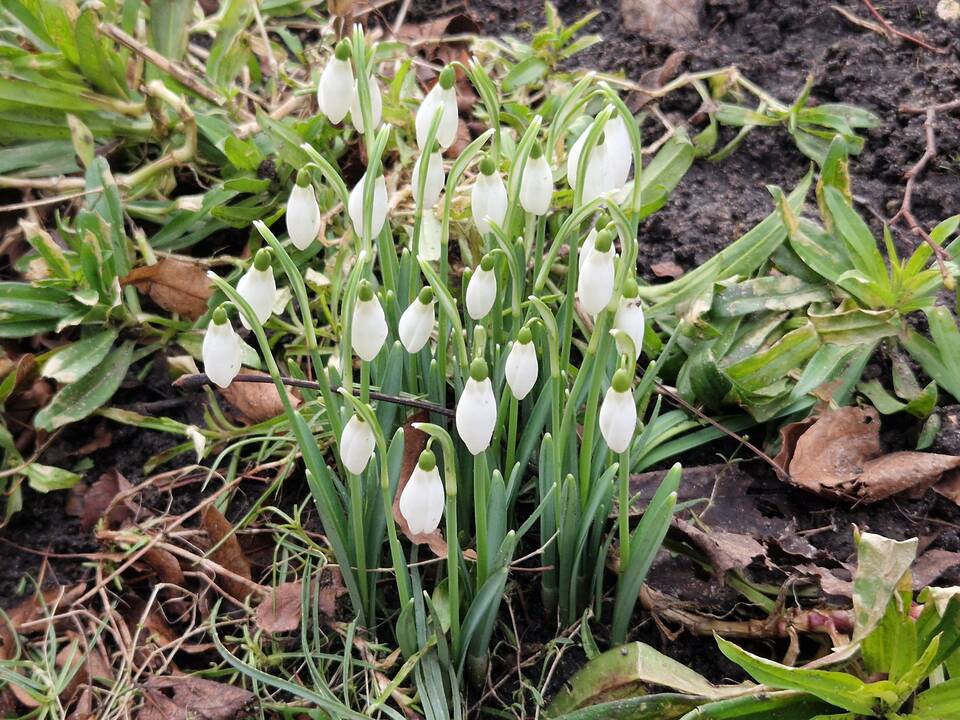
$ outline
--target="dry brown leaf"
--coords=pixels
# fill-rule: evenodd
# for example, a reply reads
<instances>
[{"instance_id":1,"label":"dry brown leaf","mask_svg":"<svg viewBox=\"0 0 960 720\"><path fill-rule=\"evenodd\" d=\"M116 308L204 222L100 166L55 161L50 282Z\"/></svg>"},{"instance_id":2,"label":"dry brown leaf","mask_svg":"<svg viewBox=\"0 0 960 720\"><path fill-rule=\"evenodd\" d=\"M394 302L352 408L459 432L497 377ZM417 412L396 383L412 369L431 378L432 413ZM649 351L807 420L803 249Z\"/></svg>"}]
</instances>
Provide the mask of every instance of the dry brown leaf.
<instances>
[{"instance_id":1,"label":"dry brown leaf","mask_svg":"<svg viewBox=\"0 0 960 720\"><path fill-rule=\"evenodd\" d=\"M216 549L209 555L214 562L238 576L250 581L252 577L250 564L244 553L234 532L234 528L221 512L214 505L208 505L203 512L201 524ZM220 580L225 591L237 599L243 599L250 591L252 583L245 583L223 574Z\"/></svg>"},{"instance_id":2,"label":"dry brown leaf","mask_svg":"<svg viewBox=\"0 0 960 720\"><path fill-rule=\"evenodd\" d=\"M853 584L851 580L847 580L839 577L831 570L812 563L797 565L795 569L799 572L817 578L824 593L837 596L852 597L853 591Z\"/></svg>"},{"instance_id":3,"label":"dry brown leaf","mask_svg":"<svg viewBox=\"0 0 960 720\"><path fill-rule=\"evenodd\" d=\"M879 442L879 415L874 408L844 407L824 413L804 430L797 426L787 426L781 431L783 446L776 460L781 469L787 468L787 481L823 496L871 503L904 491L921 491L938 483L945 474L960 467L960 456L907 451L883 454Z\"/></svg>"},{"instance_id":4,"label":"dry brown leaf","mask_svg":"<svg viewBox=\"0 0 960 720\"><path fill-rule=\"evenodd\" d=\"M132 487L123 475L115 469L101 475L93 484L79 483L72 488L66 507L66 514L79 518L81 527L87 531L91 530L101 518L105 518L108 527L115 528L119 526L133 514L130 508L123 504L114 502L118 494L124 493Z\"/></svg>"},{"instance_id":5,"label":"dry brown leaf","mask_svg":"<svg viewBox=\"0 0 960 720\"><path fill-rule=\"evenodd\" d=\"M920 590L930 585L948 570L960 565L960 553L943 549L933 549L927 551L917 559L911 569L912 582L915 590Z\"/></svg>"},{"instance_id":6,"label":"dry brown leaf","mask_svg":"<svg viewBox=\"0 0 960 720\"><path fill-rule=\"evenodd\" d=\"M226 388L222 389L221 393L236 410L244 424L255 424L284 414L284 407L280 396L275 385L271 383L245 382L234 382ZM302 401L291 388L286 388L288 396L293 406L298 407ZM267 373L246 368L242 368L240 372L244 374L251 374L269 377Z\"/></svg>"},{"instance_id":7,"label":"dry brown leaf","mask_svg":"<svg viewBox=\"0 0 960 720\"><path fill-rule=\"evenodd\" d=\"M661 40L665 38L684 39L699 33L700 17L703 11L703 0L671 0L667 2L660 0L620 0L620 6L624 29L629 31L642 33Z\"/></svg>"},{"instance_id":8,"label":"dry brown leaf","mask_svg":"<svg viewBox=\"0 0 960 720\"><path fill-rule=\"evenodd\" d=\"M139 720L185 720L190 717L199 720L232 720L254 702L254 695L243 688L190 676L156 676L148 679L144 685L144 705L139 714Z\"/></svg>"},{"instance_id":9,"label":"dry brown leaf","mask_svg":"<svg viewBox=\"0 0 960 720\"><path fill-rule=\"evenodd\" d=\"M257 608L255 617L256 625L269 634L275 634L292 631L299 628L301 620L302 605L301 600L302 586L300 581L283 583L270 590L270 594L261 601Z\"/></svg>"},{"instance_id":10,"label":"dry brown leaf","mask_svg":"<svg viewBox=\"0 0 960 720\"><path fill-rule=\"evenodd\" d=\"M756 558L767 558L766 548L756 538L745 534L713 530L707 533L678 517L673 520L676 526L691 542L695 546L706 554L719 580L722 584L727 571L743 572Z\"/></svg>"},{"instance_id":11,"label":"dry brown leaf","mask_svg":"<svg viewBox=\"0 0 960 720\"><path fill-rule=\"evenodd\" d=\"M672 261L665 261L652 264L650 268L655 277L677 279L684 275L684 270L676 263Z\"/></svg>"},{"instance_id":12,"label":"dry brown leaf","mask_svg":"<svg viewBox=\"0 0 960 720\"><path fill-rule=\"evenodd\" d=\"M185 588L186 583L184 575L178 560L174 555L165 549L158 546L154 546L145 551L138 562L145 565L155 572L161 582Z\"/></svg>"},{"instance_id":13,"label":"dry brown leaf","mask_svg":"<svg viewBox=\"0 0 960 720\"><path fill-rule=\"evenodd\" d=\"M136 268L120 280L122 286L133 285L141 292L148 294L157 305L170 312L175 312L191 319L197 319L207 311L207 303L212 294L212 284L203 268L196 264L173 258L164 258L155 264Z\"/></svg>"}]
</instances>

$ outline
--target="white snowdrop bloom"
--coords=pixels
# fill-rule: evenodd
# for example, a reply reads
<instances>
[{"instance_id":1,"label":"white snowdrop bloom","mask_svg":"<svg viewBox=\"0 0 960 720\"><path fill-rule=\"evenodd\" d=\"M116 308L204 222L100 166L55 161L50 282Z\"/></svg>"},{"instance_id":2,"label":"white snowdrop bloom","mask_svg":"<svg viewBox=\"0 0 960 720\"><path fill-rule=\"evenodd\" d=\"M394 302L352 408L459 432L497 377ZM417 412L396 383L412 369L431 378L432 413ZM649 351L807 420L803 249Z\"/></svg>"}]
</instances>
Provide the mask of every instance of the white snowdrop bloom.
<instances>
[{"instance_id":1,"label":"white snowdrop bloom","mask_svg":"<svg viewBox=\"0 0 960 720\"><path fill-rule=\"evenodd\" d=\"M618 352L622 354L632 354L636 357L640 356L645 328L645 321L643 309L639 298L636 280L628 277L616 313L614 321L614 329L621 331L631 338L634 347L632 351L626 347L627 343L618 337L616 341Z\"/></svg>"},{"instance_id":2,"label":"white snowdrop bloom","mask_svg":"<svg viewBox=\"0 0 960 720\"><path fill-rule=\"evenodd\" d=\"M612 297L614 287L615 275L614 261L615 255L612 242L612 235L609 230L604 229L597 234L594 247L586 257L578 277L577 298L586 313L594 317L607 307Z\"/></svg>"},{"instance_id":3,"label":"white snowdrop bloom","mask_svg":"<svg viewBox=\"0 0 960 720\"><path fill-rule=\"evenodd\" d=\"M404 312L399 320L398 331L400 341L409 354L415 353L420 351L428 341L435 325L435 304L433 290L429 286L423 288L417 297Z\"/></svg>"},{"instance_id":4,"label":"white snowdrop bloom","mask_svg":"<svg viewBox=\"0 0 960 720\"><path fill-rule=\"evenodd\" d=\"M606 175L605 186L611 190L622 188L627 182L633 162L633 153L628 130L623 117L618 113L606 123L604 128L606 152Z\"/></svg>"},{"instance_id":5,"label":"white snowdrop bloom","mask_svg":"<svg viewBox=\"0 0 960 720\"><path fill-rule=\"evenodd\" d=\"M438 527L444 510L445 492L438 470L434 453L428 449L423 451L400 496L399 509L410 531L415 534L433 533Z\"/></svg>"},{"instance_id":6,"label":"white snowdrop bloom","mask_svg":"<svg viewBox=\"0 0 960 720\"><path fill-rule=\"evenodd\" d=\"M607 149L603 142L604 138L602 134L591 152L587 164L583 192L583 203L588 202L607 190L608 180L605 165L607 161ZM567 162L567 181L571 189L576 190L578 166L589 130L589 128L582 132L569 151Z\"/></svg>"},{"instance_id":7,"label":"white snowdrop bloom","mask_svg":"<svg viewBox=\"0 0 960 720\"><path fill-rule=\"evenodd\" d=\"M528 158L521 177L519 200L521 205L525 211L538 216L546 214L549 209L553 193L553 178L551 169L544 156L539 143L534 143Z\"/></svg>"},{"instance_id":8,"label":"white snowdrop bloom","mask_svg":"<svg viewBox=\"0 0 960 720\"><path fill-rule=\"evenodd\" d=\"M432 208L438 201L445 182L445 175L441 153L437 152L430 153L427 167L422 205L426 208ZM422 153L415 163L413 170L411 188L415 198L419 188L420 172L424 154Z\"/></svg>"},{"instance_id":9,"label":"white snowdrop bloom","mask_svg":"<svg viewBox=\"0 0 960 720\"><path fill-rule=\"evenodd\" d=\"M271 251L265 247L257 252L253 264L237 283L237 291L252 307L260 324L263 325L272 315L277 293L277 288L271 263ZM242 311L239 317L243 326L248 329L251 327Z\"/></svg>"},{"instance_id":10,"label":"white snowdrop bloom","mask_svg":"<svg viewBox=\"0 0 960 720\"><path fill-rule=\"evenodd\" d=\"M317 96L320 110L332 124L340 123L349 111L354 93L354 80L352 68L350 62L350 47L348 41L342 39L336 47L334 56L330 58L321 75L318 87Z\"/></svg>"},{"instance_id":11,"label":"white snowdrop bloom","mask_svg":"<svg viewBox=\"0 0 960 720\"><path fill-rule=\"evenodd\" d=\"M456 424L457 432L471 454L476 455L486 450L490 445L497 418L497 409L491 381L488 376L487 362L478 358L471 363L470 374L456 407Z\"/></svg>"},{"instance_id":12,"label":"white snowdrop bloom","mask_svg":"<svg viewBox=\"0 0 960 720\"><path fill-rule=\"evenodd\" d=\"M387 190L384 176L381 174L374 182L370 233L374 238L379 234L385 222L387 213ZM360 235L363 231L363 188L366 177L366 172L360 179L351 191L348 200L348 213L356 233Z\"/></svg>"},{"instance_id":13,"label":"white snowdrop bloom","mask_svg":"<svg viewBox=\"0 0 960 720\"><path fill-rule=\"evenodd\" d=\"M587 255L593 250L598 231L596 227L593 226L578 251L578 268L581 272Z\"/></svg>"},{"instance_id":14,"label":"white snowdrop bloom","mask_svg":"<svg viewBox=\"0 0 960 720\"><path fill-rule=\"evenodd\" d=\"M383 104L381 90L375 76L371 75L368 81L368 85L370 97L370 107L372 127L375 131L378 128L382 120L382 110ZM364 132L358 85L354 80L352 95L352 102L350 108L350 121L354 128L359 132Z\"/></svg>"},{"instance_id":15,"label":"white snowdrop bloom","mask_svg":"<svg viewBox=\"0 0 960 720\"><path fill-rule=\"evenodd\" d=\"M363 361L372 361L380 351L386 339L388 332L384 311L369 282L364 280L360 285L352 319L351 340L354 351Z\"/></svg>"},{"instance_id":16,"label":"white snowdrop bloom","mask_svg":"<svg viewBox=\"0 0 960 720\"><path fill-rule=\"evenodd\" d=\"M491 231L491 222L502 228L507 209L508 202L506 188L502 179L496 171L495 164L491 158L485 157L480 164L480 172L471 190L471 211L473 220L480 234L484 236Z\"/></svg>"},{"instance_id":17,"label":"white snowdrop bloom","mask_svg":"<svg viewBox=\"0 0 960 720\"><path fill-rule=\"evenodd\" d=\"M309 173L302 170L297 175L296 183L291 191L286 208L286 228L291 241L298 250L305 250L316 238L320 228L320 211L313 186L310 181Z\"/></svg>"},{"instance_id":18,"label":"white snowdrop bloom","mask_svg":"<svg viewBox=\"0 0 960 720\"><path fill-rule=\"evenodd\" d=\"M368 423L355 413L347 423L342 432L339 448L342 462L349 472L358 475L364 471L374 452L376 440L373 432Z\"/></svg>"},{"instance_id":19,"label":"white snowdrop bloom","mask_svg":"<svg viewBox=\"0 0 960 720\"><path fill-rule=\"evenodd\" d=\"M441 256L441 238L442 230L440 222L432 209L428 209L422 214L421 230L419 240L419 251L418 255L420 259L431 262L440 260Z\"/></svg>"},{"instance_id":20,"label":"white snowdrop bloom","mask_svg":"<svg viewBox=\"0 0 960 720\"><path fill-rule=\"evenodd\" d=\"M470 278L467 288L465 299L466 308L469 315L473 320L481 320L491 311L497 298L497 281L494 266L494 257L489 254L483 257L480 264Z\"/></svg>"},{"instance_id":21,"label":"white snowdrop bloom","mask_svg":"<svg viewBox=\"0 0 960 720\"><path fill-rule=\"evenodd\" d=\"M221 388L227 388L239 372L241 365L242 343L229 321L225 308L221 306L215 310L208 325L202 344L202 358L205 372L209 379Z\"/></svg>"},{"instance_id":22,"label":"white snowdrop bloom","mask_svg":"<svg viewBox=\"0 0 960 720\"><path fill-rule=\"evenodd\" d=\"M633 437L637 422L636 404L630 386L630 375L623 369L619 369L614 375L612 383L605 396L599 414L599 427L602 435L608 446L613 452L620 453L626 451L629 447Z\"/></svg>"},{"instance_id":23,"label":"white snowdrop bloom","mask_svg":"<svg viewBox=\"0 0 960 720\"><path fill-rule=\"evenodd\" d=\"M537 381L539 370L537 355L533 344L531 331L524 326L518 333L517 341L513 345L505 363L505 379L514 397L518 400L524 399L533 388Z\"/></svg>"},{"instance_id":24,"label":"white snowdrop bloom","mask_svg":"<svg viewBox=\"0 0 960 720\"><path fill-rule=\"evenodd\" d=\"M417 111L415 118L416 139L419 147L423 151L433 119L434 114L438 107L443 107L437 132L436 138L441 148L445 150L452 145L456 137L459 122L456 92L454 87L455 77L455 71L451 66L447 66L440 74L437 82L424 99Z\"/></svg>"}]
</instances>

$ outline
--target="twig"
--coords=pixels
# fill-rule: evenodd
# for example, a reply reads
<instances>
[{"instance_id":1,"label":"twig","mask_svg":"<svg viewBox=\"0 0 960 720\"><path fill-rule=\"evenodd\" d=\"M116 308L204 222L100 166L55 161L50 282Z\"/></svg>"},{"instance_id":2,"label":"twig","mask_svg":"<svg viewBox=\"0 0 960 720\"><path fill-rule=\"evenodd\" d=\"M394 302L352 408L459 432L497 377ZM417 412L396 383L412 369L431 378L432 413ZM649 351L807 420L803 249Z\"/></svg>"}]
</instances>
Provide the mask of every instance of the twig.
<instances>
[{"instance_id":1,"label":"twig","mask_svg":"<svg viewBox=\"0 0 960 720\"><path fill-rule=\"evenodd\" d=\"M891 39L890 35L884 27L876 23L861 18L854 13L841 6L836 5L832 5L831 9L841 15L847 20L853 24L879 34L883 35L889 39Z\"/></svg>"},{"instance_id":2,"label":"twig","mask_svg":"<svg viewBox=\"0 0 960 720\"><path fill-rule=\"evenodd\" d=\"M899 30L889 23L876 9L871 0L863 0L863 2L871 13L889 34L902 38L927 49L940 54L945 54L948 50L931 45L921 38Z\"/></svg>"},{"instance_id":3,"label":"twig","mask_svg":"<svg viewBox=\"0 0 960 720\"><path fill-rule=\"evenodd\" d=\"M369 394L371 398L382 401L428 411L450 417L455 417L455 411L427 401L397 396L371 390ZM206 375L201 373L182 376L174 382L175 386L187 389L191 389L212 383ZM287 386L321 391L322 386L316 382L281 376L280 381ZM269 376L250 374L238 374L232 382L245 382L270 384L275 381ZM340 387L335 385L330 388L335 392L339 391Z\"/></svg>"}]
</instances>

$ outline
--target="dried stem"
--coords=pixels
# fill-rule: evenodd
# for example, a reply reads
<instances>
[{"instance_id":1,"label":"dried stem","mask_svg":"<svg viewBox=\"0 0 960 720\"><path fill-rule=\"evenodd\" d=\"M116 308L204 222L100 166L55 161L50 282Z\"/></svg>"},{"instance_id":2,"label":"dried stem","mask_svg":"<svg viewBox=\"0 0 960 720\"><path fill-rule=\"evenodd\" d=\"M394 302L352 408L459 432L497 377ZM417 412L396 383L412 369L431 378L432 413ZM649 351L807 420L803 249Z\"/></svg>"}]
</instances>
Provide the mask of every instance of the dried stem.
<instances>
[{"instance_id":1,"label":"dried stem","mask_svg":"<svg viewBox=\"0 0 960 720\"><path fill-rule=\"evenodd\" d=\"M931 51L941 54L945 54L948 50L931 45L921 38L899 30L887 21L878 11L870 0L863 0L863 2L871 13L885 30L889 37L896 36L920 46Z\"/></svg>"}]
</instances>

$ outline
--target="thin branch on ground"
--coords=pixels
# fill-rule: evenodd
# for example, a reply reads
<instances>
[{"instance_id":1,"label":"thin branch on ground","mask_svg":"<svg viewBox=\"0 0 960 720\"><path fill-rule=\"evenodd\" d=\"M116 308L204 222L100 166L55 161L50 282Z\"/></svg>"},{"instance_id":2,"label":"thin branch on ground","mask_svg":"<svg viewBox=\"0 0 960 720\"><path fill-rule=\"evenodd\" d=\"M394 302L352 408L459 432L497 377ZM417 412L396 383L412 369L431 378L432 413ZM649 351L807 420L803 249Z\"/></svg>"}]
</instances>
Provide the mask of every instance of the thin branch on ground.
<instances>
[{"instance_id":1,"label":"thin branch on ground","mask_svg":"<svg viewBox=\"0 0 960 720\"><path fill-rule=\"evenodd\" d=\"M947 49L934 46L917 36L898 30L883 17L876 8L871 0L863 0L864 4L884 29L889 37L895 36L913 43L938 54L945 54Z\"/></svg>"}]
</instances>

